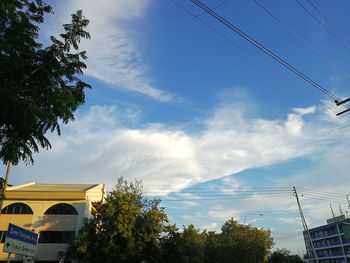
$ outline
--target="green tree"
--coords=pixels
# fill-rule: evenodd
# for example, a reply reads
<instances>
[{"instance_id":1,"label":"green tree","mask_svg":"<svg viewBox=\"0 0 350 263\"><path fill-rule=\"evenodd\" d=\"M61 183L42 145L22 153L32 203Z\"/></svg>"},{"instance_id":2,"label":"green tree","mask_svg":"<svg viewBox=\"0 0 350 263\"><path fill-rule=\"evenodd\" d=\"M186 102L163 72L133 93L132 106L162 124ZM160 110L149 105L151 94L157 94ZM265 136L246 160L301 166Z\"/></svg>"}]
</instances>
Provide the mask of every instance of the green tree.
<instances>
[{"instance_id":1,"label":"green tree","mask_svg":"<svg viewBox=\"0 0 350 263\"><path fill-rule=\"evenodd\" d=\"M207 263L218 262L219 254L218 256L219 251L220 239L220 234L218 234L214 231L210 231L208 232L207 241L204 248L204 262Z\"/></svg>"},{"instance_id":2,"label":"green tree","mask_svg":"<svg viewBox=\"0 0 350 263\"><path fill-rule=\"evenodd\" d=\"M238 222L230 218L222 227L222 232L219 237L219 241L218 256L217 262L226 262L249 263L254 263L258 262L265 263L268 261L268 258L273 242L272 238L268 230L259 229L248 225L244 225L238 224Z\"/></svg>"},{"instance_id":3,"label":"green tree","mask_svg":"<svg viewBox=\"0 0 350 263\"><path fill-rule=\"evenodd\" d=\"M93 218L85 220L84 225L80 232L78 237L74 240L67 253L73 258L86 262L156 262L160 254L160 248L161 236L167 228L167 217L163 208L159 206L159 200L148 200L142 196L141 186L139 182L132 183L128 183L122 178L120 178L114 190L109 193L103 202L94 203Z\"/></svg>"},{"instance_id":4,"label":"green tree","mask_svg":"<svg viewBox=\"0 0 350 263\"><path fill-rule=\"evenodd\" d=\"M45 47L38 41L39 27L44 21L44 15L52 12L52 7L41 0L0 0L0 7L0 137L0 158L4 163L11 162L15 164L22 160L28 163L33 163L33 153L38 152L40 147L47 149L51 147L49 140L46 136L47 132L57 132L60 136L60 123L67 123L74 119L74 113L85 100L84 91L89 85L76 77L82 73L86 66L83 62L87 57L86 52L78 50L78 45L82 38L90 38L89 33L84 30L89 22L82 14L81 9L72 15L71 23L63 25L64 31L59 38L51 36L51 44Z\"/></svg>"},{"instance_id":5,"label":"green tree","mask_svg":"<svg viewBox=\"0 0 350 263\"><path fill-rule=\"evenodd\" d=\"M282 249L277 249L270 255L268 263L303 263L303 260L297 255L291 255L289 250L287 250L284 248Z\"/></svg>"},{"instance_id":6,"label":"green tree","mask_svg":"<svg viewBox=\"0 0 350 263\"><path fill-rule=\"evenodd\" d=\"M163 238L163 244L162 248L163 256L161 262L172 262L195 263L200 263L204 262L205 250L208 235L206 231L202 231L202 232L193 225L189 225L188 227L183 227L183 231L179 232L175 225L169 230L168 235Z\"/></svg>"},{"instance_id":7,"label":"green tree","mask_svg":"<svg viewBox=\"0 0 350 263\"><path fill-rule=\"evenodd\" d=\"M182 233L173 225L162 239L162 250L163 256L160 262L168 263L183 262L187 263L194 262L217 263L266 263L273 243L272 238L269 231L255 228L250 226L241 225L232 219L226 222L222 227L221 233L201 231L192 225L183 228Z\"/></svg>"}]
</instances>

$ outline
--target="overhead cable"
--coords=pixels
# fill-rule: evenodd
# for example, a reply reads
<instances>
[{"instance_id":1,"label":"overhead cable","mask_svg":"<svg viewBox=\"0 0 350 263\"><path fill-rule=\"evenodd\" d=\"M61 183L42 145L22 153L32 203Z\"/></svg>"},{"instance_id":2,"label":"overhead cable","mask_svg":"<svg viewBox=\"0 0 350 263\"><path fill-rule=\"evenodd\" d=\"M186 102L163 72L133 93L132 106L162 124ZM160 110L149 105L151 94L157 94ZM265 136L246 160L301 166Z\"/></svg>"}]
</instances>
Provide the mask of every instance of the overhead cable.
<instances>
[{"instance_id":1,"label":"overhead cable","mask_svg":"<svg viewBox=\"0 0 350 263\"><path fill-rule=\"evenodd\" d=\"M315 9L326 22L340 35L347 44L348 45L350 45L350 43L347 39L346 37L336 25L329 19L327 15L316 6L311 0L307 0L310 5Z\"/></svg>"},{"instance_id":2,"label":"overhead cable","mask_svg":"<svg viewBox=\"0 0 350 263\"><path fill-rule=\"evenodd\" d=\"M281 19L272 13L272 11L265 7L262 3L257 0L254 0L255 3L278 23L282 26L291 34L295 37L304 45L310 49L324 61L329 65L334 68L337 72L345 77L345 78L350 79L350 75L345 72L339 67L328 57L318 49L313 46L300 35L286 23Z\"/></svg>"},{"instance_id":3,"label":"overhead cable","mask_svg":"<svg viewBox=\"0 0 350 263\"><path fill-rule=\"evenodd\" d=\"M335 34L319 20L315 15L311 13L311 11L306 8L299 0L294 0L314 19L319 24L335 39L345 48L348 49L348 47L346 43L343 42L345 41L341 39Z\"/></svg>"},{"instance_id":4,"label":"overhead cable","mask_svg":"<svg viewBox=\"0 0 350 263\"><path fill-rule=\"evenodd\" d=\"M209 28L222 37L226 40L230 42L236 47L241 50L244 51L242 47L241 47L231 39L229 38L218 30L205 21L199 17L202 14L196 15L194 14L188 10L183 6L180 4L175 0L169 0L179 8L186 12L186 13L190 15Z\"/></svg>"},{"instance_id":5,"label":"overhead cable","mask_svg":"<svg viewBox=\"0 0 350 263\"><path fill-rule=\"evenodd\" d=\"M226 19L220 15L198 0L190 0L200 8L205 11L214 18L246 40L266 54L291 71L310 84L316 88L335 101L340 101L340 99L325 88L296 68L284 60L264 46L248 35L241 30ZM347 109L350 109L349 105L343 104Z\"/></svg>"}]
</instances>

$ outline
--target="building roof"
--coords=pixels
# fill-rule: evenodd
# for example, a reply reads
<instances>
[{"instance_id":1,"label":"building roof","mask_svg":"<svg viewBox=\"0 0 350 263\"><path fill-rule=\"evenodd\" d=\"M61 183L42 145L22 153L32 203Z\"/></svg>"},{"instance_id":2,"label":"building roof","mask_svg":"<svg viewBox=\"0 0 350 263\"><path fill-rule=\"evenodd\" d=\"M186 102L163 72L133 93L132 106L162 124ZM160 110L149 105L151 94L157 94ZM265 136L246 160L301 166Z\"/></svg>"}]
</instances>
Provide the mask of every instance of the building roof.
<instances>
[{"instance_id":1,"label":"building roof","mask_svg":"<svg viewBox=\"0 0 350 263\"><path fill-rule=\"evenodd\" d=\"M35 191L35 192L40 191L49 192L47 191L62 192L60 191L67 192L84 192L89 190L99 185L97 184L38 184L34 182L26 184L17 186L9 187L8 186L7 191Z\"/></svg>"},{"instance_id":2,"label":"building roof","mask_svg":"<svg viewBox=\"0 0 350 263\"><path fill-rule=\"evenodd\" d=\"M12 187L8 187L5 192L6 199L19 200L82 200L88 198L90 193L93 191L98 191L102 196L104 185L102 184L38 184L33 182L26 184Z\"/></svg>"},{"instance_id":3,"label":"building roof","mask_svg":"<svg viewBox=\"0 0 350 263\"><path fill-rule=\"evenodd\" d=\"M322 225L317 227L311 228L308 230L312 233L317 231L324 230L328 229L337 225L340 225L344 223L345 222L350 223L350 218L347 218L347 219L339 221L329 224ZM307 233L307 231L302 231L305 233Z\"/></svg>"}]
</instances>

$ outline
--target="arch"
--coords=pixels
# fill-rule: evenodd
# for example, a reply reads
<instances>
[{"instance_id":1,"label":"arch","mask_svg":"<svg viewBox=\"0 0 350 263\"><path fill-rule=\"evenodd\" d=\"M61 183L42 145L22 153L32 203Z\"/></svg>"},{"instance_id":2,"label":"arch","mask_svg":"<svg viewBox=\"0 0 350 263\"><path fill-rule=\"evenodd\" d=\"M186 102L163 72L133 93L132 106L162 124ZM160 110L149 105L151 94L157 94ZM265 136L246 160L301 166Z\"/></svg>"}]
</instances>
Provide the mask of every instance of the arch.
<instances>
[{"instance_id":1,"label":"arch","mask_svg":"<svg viewBox=\"0 0 350 263\"><path fill-rule=\"evenodd\" d=\"M2 214L33 214L33 209L32 211L31 207L24 203L20 203L18 202L9 205L2 209Z\"/></svg>"},{"instance_id":2,"label":"arch","mask_svg":"<svg viewBox=\"0 0 350 263\"><path fill-rule=\"evenodd\" d=\"M64 203L58 203L60 204L56 204L47 209L45 213L43 214L48 215L77 215L78 213L77 211L72 205Z\"/></svg>"}]
</instances>

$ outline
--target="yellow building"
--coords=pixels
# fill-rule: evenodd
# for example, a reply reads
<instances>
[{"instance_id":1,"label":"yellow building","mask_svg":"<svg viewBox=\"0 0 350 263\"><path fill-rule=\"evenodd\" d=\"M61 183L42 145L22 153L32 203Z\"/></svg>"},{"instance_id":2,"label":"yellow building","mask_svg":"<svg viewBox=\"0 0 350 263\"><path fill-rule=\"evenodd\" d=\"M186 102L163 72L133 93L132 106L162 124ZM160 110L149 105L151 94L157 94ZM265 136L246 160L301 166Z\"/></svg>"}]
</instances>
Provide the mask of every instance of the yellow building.
<instances>
[{"instance_id":1,"label":"yellow building","mask_svg":"<svg viewBox=\"0 0 350 263\"><path fill-rule=\"evenodd\" d=\"M0 220L0 261L6 261L8 254L3 252L4 241L9 223L22 227L39 234L39 240L36 251L35 262L58 262L60 257L64 256L68 243L77 235L78 231L83 225L83 219L91 217L92 202L100 201L103 197L104 189L104 184L42 184L30 183L28 184L12 187L8 187L5 193L6 201L5 199ZM18 255L11 255L11 262L22 262L23 257Z\"/></svg>"}]
</instances>

